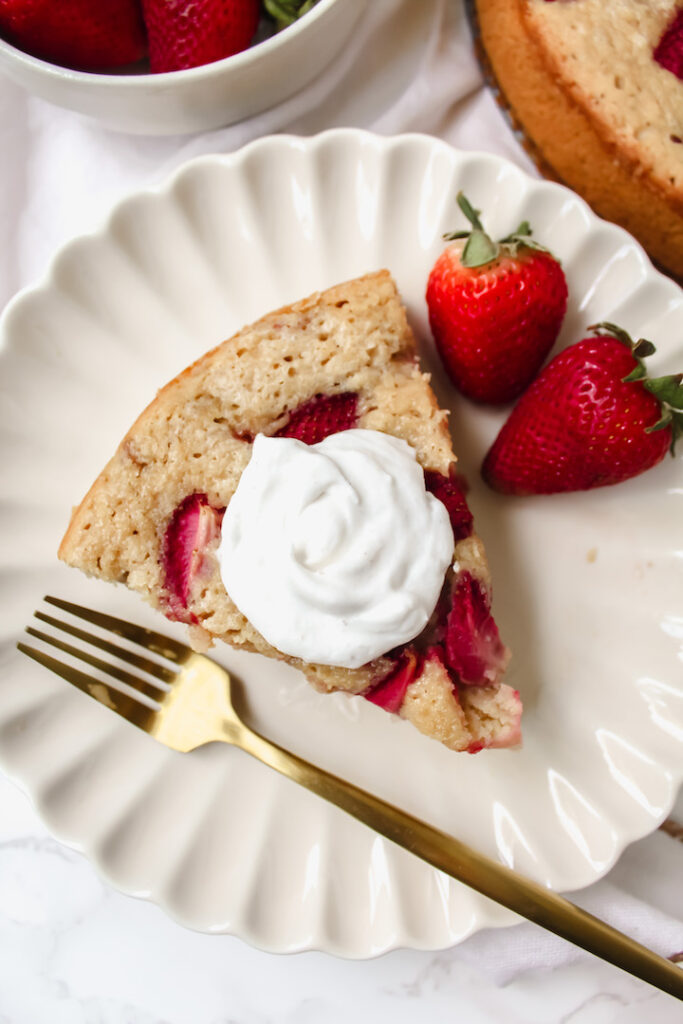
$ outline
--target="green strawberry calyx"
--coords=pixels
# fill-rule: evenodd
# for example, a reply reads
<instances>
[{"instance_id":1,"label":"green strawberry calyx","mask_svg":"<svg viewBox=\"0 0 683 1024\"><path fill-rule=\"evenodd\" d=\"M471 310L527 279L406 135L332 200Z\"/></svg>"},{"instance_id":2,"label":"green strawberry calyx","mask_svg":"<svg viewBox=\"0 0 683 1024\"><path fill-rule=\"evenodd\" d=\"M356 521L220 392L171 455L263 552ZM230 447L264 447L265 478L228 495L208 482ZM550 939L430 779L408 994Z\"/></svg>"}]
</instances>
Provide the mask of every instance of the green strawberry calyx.
<instances>
[{"instance_id":1,"label":"green strawberry calyx","mask_svg":"<svg viewBox=\"0 0 683 1024\"><path fill-rule=\"evenodd\" d=\"M453 232L448 232L443 235L444 240L449 241L466 238L466 243L460 258L462 265L471 268L482 266L495 260L503 252L514 255L523 247L548 252L547 248L531 238L532 230L528 221L523 221L514 232L497 242L487 234L480 219L481 211L475 209L461 190L456 196L458 205L472 226L471 228Z\"/></svg>"},{"instance_id":2,"label":"green strawberry calyx","mask_svg":"<svg viewBox=\"0 0 683 1024\"><path fill-rule=\"evenodd\" d=\"M263 0L263 6L266 12L276 23L277 30L280 30L292 24L311 10L318 0Z\"/></svg>"},{"instance_id":3,"label":"green strawberry calyx","mask_svg":"<svg viewBox=\"0 0 683 1024\"><path fill-rule=\"evenodd\" d=\"M655 345L649 340L642 338L634 342L630 335L622 328L609 322L602 322L588 327L599 336L612 336L628 347L636 360L636 365L632 371L621 380L625 383L640 382L644 388L654 395L660 403L661 411L660 419L654 424L646 429L647 434L671 427L670 451L674 456L676 442L683 434L683 373L672 374L654 378L648 378L644 359L656 352Z\"/></svg>"}]
</instances>

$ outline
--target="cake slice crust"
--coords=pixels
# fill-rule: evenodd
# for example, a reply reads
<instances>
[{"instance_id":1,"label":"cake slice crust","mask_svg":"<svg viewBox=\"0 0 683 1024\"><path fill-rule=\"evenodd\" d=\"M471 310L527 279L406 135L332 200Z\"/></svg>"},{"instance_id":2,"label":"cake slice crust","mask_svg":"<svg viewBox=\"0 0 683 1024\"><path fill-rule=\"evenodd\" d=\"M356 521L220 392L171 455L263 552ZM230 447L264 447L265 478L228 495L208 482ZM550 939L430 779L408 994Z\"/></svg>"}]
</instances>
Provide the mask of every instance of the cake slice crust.
<instances>
[{"instance_id":1,"label":"cake slice crust","mask_svg":"<svg viewBox=\"0 0 683 1024\"><path fill-rule=\"evenodd\" d=\"M455 461L445 415L419 367L414 338L390 274L384 270L339 285L269 314L201 357L167 385L137 419L73 515L59 549L59 558L88 574L127 585L173 619L187 622L194 645L202 649L218 638L236 647L285 660L303 671L316 689L365 693L393 671L399 652L393 652L356 670L304 663L272 648L233 604L223 586L216 557L221 517L250 458L252 440L258 433L284 435L301 423L301 410L324 397L330 407L354 408L355 426L387 432L410 443L422 467L444 477L453 476ZM461 554L489 600L490 582L483 547L474 534L455 543L454 567ZM482 679L480 688L497 700L504 666L501 662L492 678ZM471 728L449 747L468 750L474 738ZM439 730L422 715L417 728L440 739ZM503 687L500 706L509 705L509 687ZM452 680L452 701L458 702L458 680ZM426 662L421 653L415 663L421 672ZM517 700L512 717L520 718Z\"/></svg>"}]
</instances>

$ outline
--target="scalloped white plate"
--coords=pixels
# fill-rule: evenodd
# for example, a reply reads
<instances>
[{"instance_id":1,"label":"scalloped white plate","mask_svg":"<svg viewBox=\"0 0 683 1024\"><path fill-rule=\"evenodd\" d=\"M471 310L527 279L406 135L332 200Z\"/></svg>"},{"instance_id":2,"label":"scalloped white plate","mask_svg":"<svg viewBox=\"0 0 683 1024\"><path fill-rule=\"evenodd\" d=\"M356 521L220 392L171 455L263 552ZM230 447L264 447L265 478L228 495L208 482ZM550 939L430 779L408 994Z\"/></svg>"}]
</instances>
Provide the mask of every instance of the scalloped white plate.
<instances>
[{"instance_id":1,"label":"scalloped white plate","mask_svg":"<svg viewBox=\"0 0 683 1024\"><path fill-rule=\"evenodd\" d=\"M16 652L14 646L44 592L50 592L177 633L131 593L83 578L57 563L55 552L70 512L154 390L211 345L269 309L370 269L388 266L398 280L442 402L451 407L456 450L472 483L471 503L492 564L496 615L515 654L509 678L526 700L524 749L455 755L360 698L318 696L293 669L224 648L215 653L244 684L250 719L263 733L560 890L583 887L607 871L627 843L653 830L670 808L683 773L682 568L683 475L679 457L622 486L569 496L506 500L489 493L478 478L478 465L505 414L474 408L451 392L431 351L423 293L444 230L460 222L454 195L462 187L499 237L527 217L564 263L572 297L560 345L576 339L595 320L613 320L659 344L654 366L665 373L681 363L683 292L656 272L626 233L596 218L579 198L558 185L536 181L497 156L459 152L428 136L380 138L356 131L333 131L308 140L279 136L258 141L233 156L204 158L189 164L158 190L123 201L100 233L71 242L56 259L46 282L14 299L3 318L0 531L0 765L27 791L55 836L84 852L115 887L160 903L175 919L200 930L234 933L267 950L288 951L315 948L362 958L399 946L438 948L454 943L480 927L511 923L515 918L401 851L328 805L236 751L217 745L183 757L167 750Z\"/></svg>"}]
</instances>

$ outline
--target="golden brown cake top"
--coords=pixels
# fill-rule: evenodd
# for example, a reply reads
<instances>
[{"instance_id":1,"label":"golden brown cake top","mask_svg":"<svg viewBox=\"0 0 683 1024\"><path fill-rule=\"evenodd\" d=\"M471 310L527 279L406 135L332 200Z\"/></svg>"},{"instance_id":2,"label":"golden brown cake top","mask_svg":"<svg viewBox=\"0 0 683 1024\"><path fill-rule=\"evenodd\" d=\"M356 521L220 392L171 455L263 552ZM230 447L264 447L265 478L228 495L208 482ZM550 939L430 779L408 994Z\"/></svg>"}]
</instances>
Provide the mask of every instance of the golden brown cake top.
<instances>
[{"instance_id":1,"label":"golden brown cake top","mask_svg":"<svg viewBox=\"0 0 683 1024\"><path fill-rule=\"evenodd\" d=\"M638 167L647 171L665 192L683 197L683 82L672 72L655 61L654 53L681 6L676 0L521 0L523 16L528 30L542 50L544 59L550 69L579 106L590 116L608 142L612 143Z\"/></svg>"}]
</instances>

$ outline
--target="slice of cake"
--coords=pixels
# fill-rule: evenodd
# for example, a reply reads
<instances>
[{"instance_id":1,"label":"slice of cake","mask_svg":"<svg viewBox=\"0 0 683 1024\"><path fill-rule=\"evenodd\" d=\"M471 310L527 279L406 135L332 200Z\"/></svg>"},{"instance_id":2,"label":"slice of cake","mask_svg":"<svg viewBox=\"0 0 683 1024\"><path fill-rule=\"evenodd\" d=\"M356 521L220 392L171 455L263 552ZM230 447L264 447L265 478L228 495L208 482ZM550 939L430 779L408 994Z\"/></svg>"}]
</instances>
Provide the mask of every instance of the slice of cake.
<instances>
[{"instance_id":1,"label":"slice of cake","mask_svg":"<svg viewBox=\"0 0 683 1024\"><path fill-rule=\"evenodd\" d=\"M521 706L518 694L501 680L509 657L490 612L490 579L482 543L473 531L472 518L458 478L446 418L418 364L414 338L391 276L385 270L335 287L270 314L210 351L162 389L130 430L75 512L59 550L59 558L91 575L128 585L173 620L187 622L194 647L205 650L213 639L289 662L301 670L318 690L360 694L453 749L472 751L518 743ZM313 489L302 516L283 509L282 522L297 535L282 544L302 552L294 569L281 570L278 548L269 534L270 562L260 558L260 572L271 570L286 593L279 606L270 592L271 620L281 627L277 611L308 598L307 590L342 535L350 542L346 559L362 559L348 614L339 610L340 621L377 634L389 606L404 613L403 567L383 565L386 551L353 553L353 541L367 505L388 531L419 528L403 498L403 477L387 483L381 455L360 464L355 439L388 441L413 467L429 511L449 531L444 574L417 634L371 657L359 667L339 656L336 664L308 660L274 647L233 602L223 581L226 572L224 520L238 541L253 509L256 520L263 502L284 500L252 489L258 453L284 453L268 462L282 493L296 502L301 489ZM320 460L331 438L356 468L367 489L348 529L345 509L321 515L315 473L337 472ZM430 527L419 526L421 536L402 545L430 552ZM325 596L315 598L334 628L334 607ZM378 482L393 498L382 497L365 470L374 465ZM365 596L367 625L354 610L362 592ZM372 574L380 563L388 580L371 586ZM243 519L237 520L238 501L225 513L237 491ZM298 574L303 563L311 570L303 583ZM374 609L378 586L384 604ZM282 571L293 573L291 581L281 579ZM395 543L383 545L393 557ZM278 448L271 439L286 439Z\"/></svg>"},{"instance_id":2,"label":"slice of cake","mask_svg":"<svg viewBox=\"0 0 683 1024\"><path fill-rule=\"evenodd\" d=\"M550 171L582 195L600 215L621 224L643 244L651 256L677 277L683 278L683 9L679 0L525 0L476 0L481 40L495 76L515 117Z\"/></svg>"}]
</instances>

